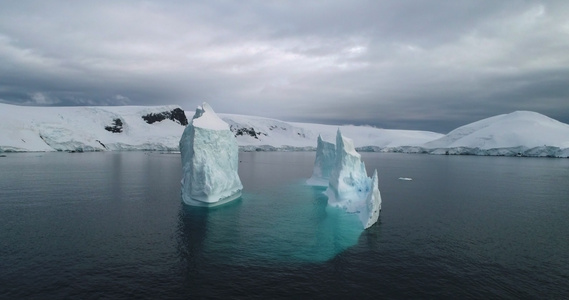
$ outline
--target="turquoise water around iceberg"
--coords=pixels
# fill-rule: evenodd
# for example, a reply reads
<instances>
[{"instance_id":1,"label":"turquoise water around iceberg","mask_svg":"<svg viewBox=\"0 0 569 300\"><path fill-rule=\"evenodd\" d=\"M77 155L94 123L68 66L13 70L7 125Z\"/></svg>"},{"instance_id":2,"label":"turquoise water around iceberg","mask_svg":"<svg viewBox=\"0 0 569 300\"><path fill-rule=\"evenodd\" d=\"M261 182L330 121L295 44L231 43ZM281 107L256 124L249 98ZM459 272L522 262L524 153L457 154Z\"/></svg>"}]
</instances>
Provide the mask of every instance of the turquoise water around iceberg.
<instances>
[{"instance_id":1,"label":"turquoise water around iceberg","mask_svg":"<svg viewBox=\"0 0 569 300\"><path fill-rule=\"evenodd\" d=\"M327 198L323 193L324 189L312 187L299 182L270 190L263 190L255 194L245 192L239 200L217 207L205 208L185 206L180 217L190 222L201 221L205 232L197 234L203 235L202 249L217 259L237 264L262 265L268 262L315 262L328 260L349 247L356 244L363 229L357 215L348 214L341 210L327 205Z\"/></svg>"}]
</instances>

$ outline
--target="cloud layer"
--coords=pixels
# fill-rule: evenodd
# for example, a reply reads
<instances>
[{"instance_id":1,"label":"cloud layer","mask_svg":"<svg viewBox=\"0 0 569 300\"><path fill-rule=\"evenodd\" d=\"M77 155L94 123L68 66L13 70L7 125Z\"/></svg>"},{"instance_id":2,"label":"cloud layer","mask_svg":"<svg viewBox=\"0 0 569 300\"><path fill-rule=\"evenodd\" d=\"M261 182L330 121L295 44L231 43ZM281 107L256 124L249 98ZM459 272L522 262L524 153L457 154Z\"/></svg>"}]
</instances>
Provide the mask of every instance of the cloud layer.
<instances>
[{"instance_id":1,"label":"cloud layer","mask_svg":"<svg viewBox=\"0 0 569 300\"><path fill-rule=\"evenodd\" d=\"M259 115L293 121L305 121L333 124L366 124L389 128L421 129L443 132L479 119L516 110L533 110L569 124L569 3L563 1L435 1L168 1L23 1L6 3L0 12L0 102L33 105L143 105L178 104L190 111L203 101L209 101L218 112Z\"/></svg>"}]
</instances>

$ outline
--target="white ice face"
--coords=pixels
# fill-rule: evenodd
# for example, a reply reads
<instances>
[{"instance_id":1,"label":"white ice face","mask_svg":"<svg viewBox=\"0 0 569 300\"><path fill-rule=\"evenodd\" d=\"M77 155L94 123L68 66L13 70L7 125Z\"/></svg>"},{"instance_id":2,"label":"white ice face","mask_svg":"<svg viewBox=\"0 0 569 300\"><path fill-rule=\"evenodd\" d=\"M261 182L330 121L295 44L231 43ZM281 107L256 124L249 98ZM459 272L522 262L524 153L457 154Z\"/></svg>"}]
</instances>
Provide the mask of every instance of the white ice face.
<instances>
[{"instance_id":1,"label":"white ice face","mask_svg":"<svg viewBox=\"0 0 569 300\"><path fill-rule=\"evenodd\" d=\"M370 192L367 196L365 201L366 209L366 213L360 213L360 219L365 229L369 228L371 226L376 223L379 217L379 213L381 209L381 201L382 203L380 192L378 186L378 177L377 170L375 170L371 180L371 184Z\"/></svg>"},{"instance_id":2,"label":"white ice face","mask_svg":"<svg viewBox=\"0 0 569 300\"><path fill-rule=\"evenodd\" d=\"M335 166L336 150L335 145L332 143L324 141L319 134L317 142L316 157L314 165L313 174L311 178L307 180L307 184L317 186L328 186L330 175Z\"/></svg>"},{"instance_id":3,"label":"white ice face","mask_svg":"<svg viewBox=\"0 0 569 300\"><path fill-rule=\"evenodd\" d=\"M338 130L336 141L336 156L334 169L331 171L329 183L327 191L329 205L339 207L345 209L348 213L357 213L365 229L377 222L381 206L381 198L378 186L377 170L372 178L368 178L364 164L361 160L361 156L356 152L351 140L342 136L340 131Z\"/></svg>"},{"instance_id":4,"label":"white ice face","mask_svg":"<svg viewBox=\"0 0 569 300\"><path fill-rule=\"evenodd\" d=\"M209 105L205 102L202 107L198 108L192 121L185 130L180 141L180 147L183 168L182 191L183 202L190 205L207 206L217 205L238 198L243 187L237 172L238 168L238 147L234 136L227 125L217 117Z\"/></svg>"}]
</instances>

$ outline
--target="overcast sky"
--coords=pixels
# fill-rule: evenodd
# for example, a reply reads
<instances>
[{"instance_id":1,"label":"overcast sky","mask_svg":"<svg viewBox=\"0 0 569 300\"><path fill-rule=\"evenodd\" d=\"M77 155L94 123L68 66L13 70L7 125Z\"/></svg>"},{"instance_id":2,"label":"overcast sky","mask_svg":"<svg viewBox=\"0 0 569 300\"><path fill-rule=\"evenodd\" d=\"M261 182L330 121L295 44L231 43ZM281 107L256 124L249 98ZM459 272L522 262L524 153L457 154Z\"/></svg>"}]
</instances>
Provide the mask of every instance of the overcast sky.
<instances>
[{"instance_id":1,"label":"overcast sky","mask_svg":"<svg viewBox=\"0 0 569 300\"><path fill-rule=\"evenodd\" d=\"M569 124L569 1L470 0L270 1L16 1L2 0L0 4L0 102L29 105L148 105L177 104L190 111L205 100L218 112L257 115L285 120L333 124L366 124L383 128L428 130L445 133L457 127L486 117L518 110L536 111Z\"/></svg>"}]
</instances>

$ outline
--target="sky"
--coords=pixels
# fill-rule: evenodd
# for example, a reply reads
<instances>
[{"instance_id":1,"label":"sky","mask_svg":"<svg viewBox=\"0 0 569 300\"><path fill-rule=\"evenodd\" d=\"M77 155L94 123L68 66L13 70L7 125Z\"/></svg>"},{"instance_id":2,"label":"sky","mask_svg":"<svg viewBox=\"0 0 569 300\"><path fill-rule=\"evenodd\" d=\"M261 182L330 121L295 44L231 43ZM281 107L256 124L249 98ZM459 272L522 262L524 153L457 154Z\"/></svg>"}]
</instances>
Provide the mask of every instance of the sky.
<instances>
[{"instance_id":1,"label":"sky","mask_svg":"<svg viewBox=\"0 0 569 300\"><path fill-rule=\"evenodd\" d=\"M219 113L247 114L292 121L341 125L345 124L368 125L382 128L427 130L446 133L457 127L488 117L520 110L535 111L569 124L569 1L459 0L280 1L276 0L208 1L56 1L0 0L0 103L51 106L99 105L155 105L176 104L191 112L205 100Z\"/></svg>"}]
</instances>

